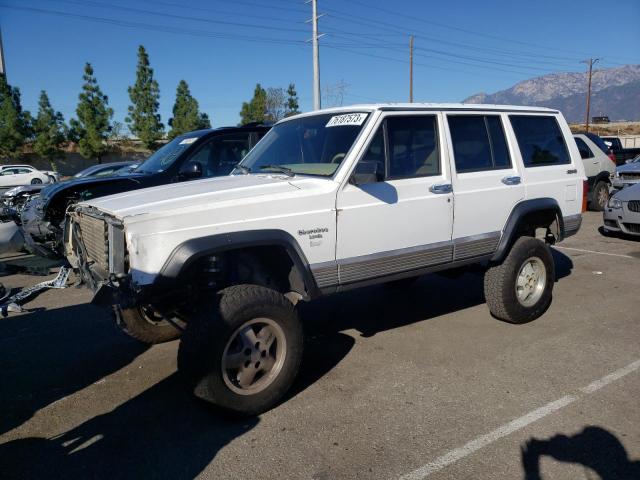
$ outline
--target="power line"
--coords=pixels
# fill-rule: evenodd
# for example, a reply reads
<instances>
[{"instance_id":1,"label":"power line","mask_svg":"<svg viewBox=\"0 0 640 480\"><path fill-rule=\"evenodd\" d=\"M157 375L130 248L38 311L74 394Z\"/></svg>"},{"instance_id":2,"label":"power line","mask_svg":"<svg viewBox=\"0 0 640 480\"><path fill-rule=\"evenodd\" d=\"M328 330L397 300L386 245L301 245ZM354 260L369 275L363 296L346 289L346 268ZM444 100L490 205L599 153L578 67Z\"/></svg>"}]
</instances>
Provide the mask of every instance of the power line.
<instances>
[{"instance_id":1,"label":"power line","mask_svg":"<svg viewBox=\"0 0 640 480\"><path fill-rule=\"evenodd\" d=\"M228 33L189 29L138 22L127 21L103 17L64 12L53 10L17 6L0 4L0 8L4 8L9 9L79 19L94 22L130 28L136 28L169 33L181 34L199 37L204 37L230 39L261 43L268 43L286 45L304 45L305 41L299 40L241 35Z\"/></svg>"},{"instance_id":2,"label":"power line","mask_svg":"<svg viewBox=\"0 0 640 480\"><path fill-rule=\"evenodd\" d=\"M148 15L152 15L175 19L200 22L240 27L293 32L306 33L307 30L290 28L278 27L255 24L251 24L210 19L208 18L179 15L153 11L131 7L122 6L100 2L87 0L80 1L76 0L57 0L55 1L73 4L98 6L102 8L115 9Z\"/></svg>"}]
</instances>

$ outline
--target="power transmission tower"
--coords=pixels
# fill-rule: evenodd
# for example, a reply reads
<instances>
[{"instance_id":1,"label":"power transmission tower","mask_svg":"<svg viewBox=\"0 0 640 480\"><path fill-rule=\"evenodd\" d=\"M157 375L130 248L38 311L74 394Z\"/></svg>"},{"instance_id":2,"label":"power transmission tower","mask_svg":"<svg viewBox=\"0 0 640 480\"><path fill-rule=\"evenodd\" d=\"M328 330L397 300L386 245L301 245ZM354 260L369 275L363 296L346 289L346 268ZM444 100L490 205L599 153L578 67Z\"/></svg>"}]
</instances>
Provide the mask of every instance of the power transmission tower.
<instances>
[{"instance_id":1,"label":"power transmission tower","mask_svg":"<svg viewBox=\"0 0 640 480\"><path fill-rule=\"evenodd\" d=\"M317 9L317 0L310 0L305 3L311 3L312 7L312 17L310 21L312 24L312 34L313 64L313 106L314 110L319 110L321 107L320 74L319 55L319 49L318 40L323 34L318 35L318 20L322 15L318 16Z\"/></svg>"},{"instance_id":2,"label":"power transmission tower","mask_svg":"<svg viewBox=\"0 0 640 480\"><path fill-rule=\"evenodd\" d=\"M589 65L588 78L588 88L586 102L586 109L585 128L586 132L589 132L590 107L591 91L592 79L592 75L593 65L598 62L600 58L591 58L580 63L585 63Z\"/></svg>"},{"instance_id":3,"label":"power transmission tower","mask_svg":"<svg viewBox=\"0 0 640 480\"><path fill-rule=\"evenodd\" d=\"M409 103L413 103L413 47L414 39L413 35L411 35L409 40L410 60L410 80L409 99Z\"/></svg>"},{"instance_id":4,"label":"power transmission tower","mask_svg":"<svg viewBox=\"0 0 640 480\"><path fill-rule=\"evenodd\" d=\"M4 52L3 47L1 29L0 31L0 74L5 76L6 77L5 63Z\"/></svg>"}]
</instances>

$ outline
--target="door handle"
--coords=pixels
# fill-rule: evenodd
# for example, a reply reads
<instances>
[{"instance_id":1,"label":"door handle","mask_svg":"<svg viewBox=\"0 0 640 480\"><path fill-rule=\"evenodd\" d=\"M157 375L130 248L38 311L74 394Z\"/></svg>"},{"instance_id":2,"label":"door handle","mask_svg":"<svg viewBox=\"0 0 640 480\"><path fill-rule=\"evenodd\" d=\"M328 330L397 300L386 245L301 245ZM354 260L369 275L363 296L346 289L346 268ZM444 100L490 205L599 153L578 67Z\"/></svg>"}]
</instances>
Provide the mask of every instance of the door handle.
<instances>
[{"instance_id":1,"label":"door handle","mask_svg":"<svg viewBox=\"0 0 640 480\"><path fill-rule=\"evenodd\" d=\"M445 194L452 193L453 189L452 184L448 183L444 184L435 184L430 186L429 189L430 192L436 194Z\"/></svg>"},{"instance_id":2,"label":"door handle","mask_svg":"<svg viewBox=\"0 0 640 480\"><path fill-rule=\"evenodd\" d=\"M521 177L519 176L507 176L501 179L501 181L506 185L517 185L521 183Z\"/></svg>"},{"instance_id":3,"label":"door handle","mask_svg":"<svg viewBox=\"0 0 640 480\"><path fill-rule=\"evenodd\" d=\"M565 173L570 174L575 174L577 173L577 169L570 169Z\"/></svg>"}]
</instances>

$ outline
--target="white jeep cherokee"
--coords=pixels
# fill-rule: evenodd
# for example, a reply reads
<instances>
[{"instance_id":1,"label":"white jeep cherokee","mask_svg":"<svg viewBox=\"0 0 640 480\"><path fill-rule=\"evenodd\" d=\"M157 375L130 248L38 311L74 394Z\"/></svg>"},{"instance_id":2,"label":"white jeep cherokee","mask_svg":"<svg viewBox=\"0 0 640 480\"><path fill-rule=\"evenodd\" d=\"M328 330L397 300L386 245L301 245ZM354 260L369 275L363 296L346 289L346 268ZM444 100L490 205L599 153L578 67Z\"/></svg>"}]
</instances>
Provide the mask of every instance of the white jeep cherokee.
<instances>
[{"instance_id":1,"label":"white jeep cherokee","mask_svg":"<svg viewBox=\"0 0 640 480\"><path fill-rule=\"evenodd\" d=\"M294 116L277 123L229 176L138 190L78 204L69 210L64 240L69 261L96 293L96 302L114 306L120 323L134 337L153 344L181 336L177 367L192 381L197 395L225 409L251 414L262 412L279 401L295 379L302 355L303 333L294 307L298 301L366 285L394 281L472 264L485 265L485 299L493 316L512 323L528 322L542 315L550 303L555 278L554 263L548 246L578 231L584 207L584 172L580 155L564 118L558 111L541 108L453 104L393 104L344 107Z\"/></svg>"}]
</instances>

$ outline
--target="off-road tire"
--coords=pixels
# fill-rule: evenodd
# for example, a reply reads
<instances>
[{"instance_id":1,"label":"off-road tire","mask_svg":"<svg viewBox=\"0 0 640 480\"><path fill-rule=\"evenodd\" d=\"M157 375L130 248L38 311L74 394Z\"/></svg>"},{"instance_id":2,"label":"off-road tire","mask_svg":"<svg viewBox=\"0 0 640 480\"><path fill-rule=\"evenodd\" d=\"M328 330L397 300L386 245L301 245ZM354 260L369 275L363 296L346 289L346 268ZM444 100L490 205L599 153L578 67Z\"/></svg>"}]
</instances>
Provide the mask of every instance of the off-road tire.
<instances>
[{"instance_id":1,"label":"off-road tire","mask_svg":"<svg viewBox=\"0 0 640 480\"><path fill-rule=\"evenodd\" d=\"M490 311L496 318L510 323L519 324L526 323L540 317L546 310L551 302L553 286L555 281L555 265L549 248L543 241L529 237L520 237L514 244L507 256L502 263L490 266L484 277L484 289L486 302ZM521 268L529 258L533 257L540 259L546 271L546 282L540 298L532 306L525 306L518 300L516 292L516 281Z\"/></svg>"},{"instance_id":2,"label":"off-road tire","mask_svg":"<svg viewBox=\"0 0 640 480\"><path fill-rule=\"evenodd\" d=\"M590 205L591 210L596 211L602 211L606 208L609 198L609 184L604 181L598 181L595 185L593 189L592 198ZM606 201L603 199L606 195Z\"/></svg>"},{"instance_id":3,"label":"off-road tire","mask_svg":"<svg viewBox=\"0 0 640 480\"><path fill-rule=\"evenodd\" d=\"M178 369L196 396L211 403L225 411L242 415L256 415L268 410L281 400L293 383L301 363L303 348L303 330L294 307L289 300L277 291L257 285L237 285L220 290L215 298L204 302L197 308L194 316L190 318L179 346L178 355ZM286 340L286 347L284 361L276 377L262 390L253 394L240 394L233 391L225 382L222 366L224 351L235 332L248 321L261 318L271 319L281 328Z\"/></svg>"},{"instance_id":4,"label":"off-road tire","mask_svg":"<svg viewBox=\"0 0 640 480\"><path fill-rule=\"evenodd\" d=\"M130 336L144 343L151 344L157 344L175 340L181 336L183 331L166 321L158 322L149 321L139 306L134 308L122 309L120 318L122 323L120 325L124 332Z\"/></svg>"}]
</instances>

